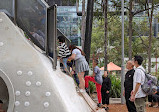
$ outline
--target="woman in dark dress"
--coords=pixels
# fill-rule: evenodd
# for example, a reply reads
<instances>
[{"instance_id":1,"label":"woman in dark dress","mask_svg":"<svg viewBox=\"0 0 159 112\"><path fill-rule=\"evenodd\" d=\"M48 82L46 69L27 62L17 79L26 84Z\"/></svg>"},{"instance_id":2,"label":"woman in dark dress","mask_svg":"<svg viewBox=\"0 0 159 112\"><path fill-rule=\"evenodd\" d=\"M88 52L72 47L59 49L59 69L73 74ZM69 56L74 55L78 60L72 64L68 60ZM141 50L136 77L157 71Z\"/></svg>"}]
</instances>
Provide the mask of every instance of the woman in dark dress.
<instances>
[{"instance_id":1,"label":"woman in dark dress","mask_svg":"<svg viewBox=\"0 0 159 112\"><path fill-rule=\"evenodd\" d=\"M102 96L102 102L103 106L106 110L110 108L108 108L109 102L109 95L111 87L111 81L109 77L108 76L107 70L106 72L105 70L103 77L103 81L101 90Z\"/></svg>"}]
</instances>

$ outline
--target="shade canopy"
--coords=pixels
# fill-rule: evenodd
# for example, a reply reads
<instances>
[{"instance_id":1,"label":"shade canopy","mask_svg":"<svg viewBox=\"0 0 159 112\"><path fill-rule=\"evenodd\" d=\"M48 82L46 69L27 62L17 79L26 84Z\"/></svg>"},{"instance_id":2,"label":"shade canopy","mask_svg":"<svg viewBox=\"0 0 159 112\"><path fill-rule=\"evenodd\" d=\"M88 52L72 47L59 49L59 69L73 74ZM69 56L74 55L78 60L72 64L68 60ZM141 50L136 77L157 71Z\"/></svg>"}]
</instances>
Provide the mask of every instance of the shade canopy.
<instances>
[{"instance_id":1,"label":"shade canopy","mask_svg":"<svg viewBox=\"0 0 159 112\"><path fill-rule=\"evenodd\" d=\"M114 71L121 70L121 67L120 67L116 65L112 62L111 61L108 65L107 63L107 70L110 71ZM101 67L100 70L104 70L104 67Z\"/></svg>"}]
</instances>

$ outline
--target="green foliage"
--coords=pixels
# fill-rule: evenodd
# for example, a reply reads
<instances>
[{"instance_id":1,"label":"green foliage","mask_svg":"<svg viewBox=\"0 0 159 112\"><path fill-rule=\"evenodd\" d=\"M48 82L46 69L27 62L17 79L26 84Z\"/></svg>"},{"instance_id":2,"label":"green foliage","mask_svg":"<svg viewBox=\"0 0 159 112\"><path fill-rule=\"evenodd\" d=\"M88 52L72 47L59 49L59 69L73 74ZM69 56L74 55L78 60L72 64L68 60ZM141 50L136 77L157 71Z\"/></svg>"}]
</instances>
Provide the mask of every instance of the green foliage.
<instances>
[{"instance_id":1,"label":"green foliage","mask_svg":"<svg viewBox=\"0 0 159 112\"><path fill-rule=\"evenodd\" d=\"M120 98L121 94L121 80L116 76L118 75L111 75L109 76L111 80L111 84L110 97L115 98Z\"/></svg>"},{"instance_id":2,"label":"green foliage","mask_svg":"<svg viewBox=\"0 0 159 112\"><path fill-rule=\"evenodd\" d=\"M27 39L29 39L29 37L25 32L24 34Z\"/></svg>"},{"instance_id":3,"label":"green foliage","mask_svg":"<svg viewBox=\"0 0 159 112\"><path fill-rule=\"evenodd\" d=\"M111 84L110 97L115 98L120 98L121 94L121 82L119 78L118 78L116 74L115 75L111 75L109 76L111 80ZM96 91L96 86L93 82L89 82L90 93L92 94L92 93Z\"/></svg>"},{"instance_id":4,"label":"green foliage","mask_svg":"<svg viewBox=\"0 0 159 112\"><path fill-rule=\"evenodd\" d=\"M96 89L96 85L92 82L89 81L89 86L91 95Z\"/></svg>"},{"instance_id":5,"label":"green foliage","mask_svg":"<svg viewBox=\"0 0 159 112\"><path fill-rule=\"evenodd\" d=\"M120 17L116 16L108 16L109 21L108 22L108 33L109 31L108 38L108 46L107 50L108 54L108 62L113 62L118 65L121 66L121 21ZM136 55L137 54L143 56L144 60L144 66L146 65L147 61L148 53L147 49L148 49L149 40L148 39L149 31L148 22L147 18L143 18L139 20L138 19L134 19L133 24L133 34L132 47L133 51L132 52L132 56ZM104 21L103 19L97 20L99 19L95 19L94 21L92 33L91 50L91 56L94 54L98 55L99 59L101 59L102 60L99 65L100 67L103 66L104 63L102 59L104 58ZM129 45L129 39L127 35L128 35L128 27L127 29L128 22L129 21L125 20L125 37L124 41L125 57L128 57ZM152 41L152 56L154 57L159 56L159 39L155 38L153 38ZM142 36L145 35L147 36Z\"/></svg>"},{"instance_id":6,"label":"green foliage","mask_svg":"<svg viewBox=\"0 0 159 112\"><path fill-rule=\"evenodd\" d=\"M108 38L108 44L109 42L108 46L107 51L108 49L108 62L112 61L116 63L114 64L120 65L121 59L121 55L118 54L121 54L121 21L120 17L116 16L108 16L109 21L108 22L108 33L109 31ZM103 19L97 20L99 19L95 19L94 22L92 32L91 49L91 57L94 54L100 54L98 55L101 60L104 56L104 21ZM99 66L103 65L102 64L101 62ZM126 28L125 29L126 31Z\"/></svg>"},{"instance_id":7,"label":"green foliage","mask_svg":"<svg viewBox=\"0 0 159 112\"><path fill-rule=\"evenodd\" d=\"M93 30L92 33L92 37L91 50L91 54L96 53L97 53L99 49L103 50L104 46L102 47L101 47L104 43L104 32L103 25L103 21L96 21L98 20L94 21L95 24L93 25L95 25L92 30Z\"/></svg>"},{"instance_id":8,"label":"green foliage","mask_svg":"<svg viewBox=\"0 0 159 112\"><path fill-rule=\"evenodd\" d=\"M140 36L144 36L142 35L147 36L149 35L149 30L148 23L149 25L148 20L146 17L141 17L140 19L135 17L134 16L133 27L133 34L135 37Z\"/></svg>"}]
</instances>

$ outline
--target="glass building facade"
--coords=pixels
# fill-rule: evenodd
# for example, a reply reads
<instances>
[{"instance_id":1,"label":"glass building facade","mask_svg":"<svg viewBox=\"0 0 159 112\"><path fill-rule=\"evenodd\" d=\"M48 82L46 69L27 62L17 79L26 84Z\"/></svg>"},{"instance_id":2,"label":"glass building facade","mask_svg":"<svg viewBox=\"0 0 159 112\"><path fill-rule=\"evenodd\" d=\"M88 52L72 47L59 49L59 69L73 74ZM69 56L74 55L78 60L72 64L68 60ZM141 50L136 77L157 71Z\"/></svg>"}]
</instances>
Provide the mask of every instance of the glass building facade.
<instances>
[{"instance_id":1,"label":"glass building facade","mask_svg":"<svg viewBox=\"0 0 159 112\"><path fill-rule=\"evenodd\" d=\"M79 46L81 45L81 35L80 28L81 24L80 26L81 17L77 15L76 8L76 6L58 6L57 11L57 28L68 38L69 38L72 44Z\"/></svg>"},{"instance_id":2,"label":"glass building facade","mask_svg":"<svg viewBox=\"0 0 159 112\"><path fill-rule=\"evenodd\" d=\"M76 46L81 46L81 33L80 29L81 25L80 26L81 22L81 17L77 15L77 9L76 11L77 6L76 8L77 5L75 0L44 0L51 6L55 4L57 4L58 8L57 6L57 26L58 30L66 36L71 42L71 44L78 45ZM81 1L83 0L79 0L79 3L78 10L81 9Z\"/></svg>"},{"instance_id":3,"label":"glass building facade","mask_svg":"<svg viewBox=\"0 0 159 112\"><path fill-rule=\"evenodd\" d=\"M51 6L55 4L57 4L58 8L57 9L57 27L69 40L70 38L71 44L73 44L79 46L81 46L81 24L82 16L81 18L82 14L82 0L75 0L77 1L73 0L44 0ZM100 5L96 4L94 4L94 9L100 7ZM87 8L87 0L85 0L85 11ZM101 3L101 0L96 0L100 3Z\"/></svg>"},{"instance_id":4,"label":"glass building facade","mask_svg":"<svg viewBox=\"0 0 159 112\"><path fill-rule=\"evenodd\" d=\"M81 46L81 24L82 16L81 18L82 14L82 0L75 0L77 1L73 0L44 0L51 6L55 4L57 4L58 8L57 9L57 27L69 40L70 38L71 44L73 44L79 46ZM95 2L99 2L94 4L94 9L98 8L101 9L101 6L97 3L101 3L101 0L98 0ZM87 1L89 0L85 0L85 11L87 8Z\"/></svg>"}]
</instances>

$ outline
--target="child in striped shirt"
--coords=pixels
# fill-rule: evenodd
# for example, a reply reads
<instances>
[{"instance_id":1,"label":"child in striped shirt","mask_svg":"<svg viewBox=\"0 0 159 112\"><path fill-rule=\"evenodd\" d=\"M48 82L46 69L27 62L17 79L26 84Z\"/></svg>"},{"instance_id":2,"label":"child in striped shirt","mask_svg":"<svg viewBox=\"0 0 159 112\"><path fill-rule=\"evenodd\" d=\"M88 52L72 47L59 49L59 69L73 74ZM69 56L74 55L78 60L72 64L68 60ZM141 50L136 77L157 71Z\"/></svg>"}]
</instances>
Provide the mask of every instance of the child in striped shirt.
<instances>
[{"instance_id":1,"label":"child in striped shirt","mask_svg":"<svg viewBox=\"0 0 159 112\"><path fill-rule=\"evenodd\" d=\"M71 54L66 44L65 43L65 37L61 36L58 37L59 44L58 48L59 46L59 54L58 55L61 59L61 60L63 63L64 69L65 74L66 72L67 66L67 62L68 58Z\"/></svg>"}]
</instances>

